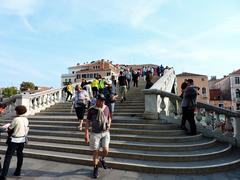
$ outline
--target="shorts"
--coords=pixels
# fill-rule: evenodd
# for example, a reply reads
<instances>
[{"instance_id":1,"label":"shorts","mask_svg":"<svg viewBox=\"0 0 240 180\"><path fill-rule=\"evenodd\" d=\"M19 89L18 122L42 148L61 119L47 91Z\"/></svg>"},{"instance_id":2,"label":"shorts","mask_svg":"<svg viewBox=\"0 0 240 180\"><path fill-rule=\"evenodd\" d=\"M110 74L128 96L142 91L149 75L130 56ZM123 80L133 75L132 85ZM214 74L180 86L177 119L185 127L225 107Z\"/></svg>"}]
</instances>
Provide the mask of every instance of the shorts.
<instances>
[{"instance_id":1,"label":"shorts","mask_svg":"<svg viewBox=\"0 0 240 180\"><path fill-rule=\"evenodd\" d=\"M85 105L80 106L82 107L77 107L75 108L76 114L78 119L81 120L84 118L85 110Z\"/></svg>"},{"instance_id":2,"label":"shorts","mask_svg":"<svg viewBox=\"0 0 240 180\"><path fill-rule=\"evenodd\" d=\"M104 131L106 132L99 133L95 133L91 132L90 137L90 146L91 150L98 150L101 148L99 147L105 148L109 148L110 138L110 132L108 131Z\"/></svg>"},{"instance_id":3,"label":"shorts","mask_svg":"<svg viewBox=\"0 0 240 180\"><path fill-rule=\"evenodd\" d=\"M120 86L119 89L120 94L122 95L126 93L127 91L127 90L126 86Z\"/></svg>"}]
</instances>

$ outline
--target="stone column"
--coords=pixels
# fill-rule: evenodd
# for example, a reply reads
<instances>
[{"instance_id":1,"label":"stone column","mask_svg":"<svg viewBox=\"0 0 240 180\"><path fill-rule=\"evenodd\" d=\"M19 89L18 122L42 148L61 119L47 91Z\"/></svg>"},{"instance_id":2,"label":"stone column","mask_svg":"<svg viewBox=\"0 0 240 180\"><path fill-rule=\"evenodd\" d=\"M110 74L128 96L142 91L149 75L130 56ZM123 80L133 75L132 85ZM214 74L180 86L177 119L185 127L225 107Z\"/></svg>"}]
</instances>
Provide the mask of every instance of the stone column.
<instances>
[{"instance_id":1,"label":"stone column","mask_svg":"<svg viewBox=\"0 0 240 180\"><path fill-rule=\"evenodd\" d=\"M155 94L145 94L145 105L144 118L147 119L158 119L159 105L161 103L158 103L158 96Z\"/></svg>"},{"instance_id":2,"label":"stone column","mask_svg":"<svg viewBox=\"0 0 240 180\"><path fill-rule=\"evenodd\" d=\"M27 109L26 115L30 115L31 113L30 104L30 100L29 102L30 97L27 95L18 95L16 98L16 106L20 105L24 105Z\"/></svg>"},{"instance_id":3,"label":"stone column","mask_svg":"<svg viewBox=\"0 0 240 180\"><path fill-rule=\"evenodd\" d=\"M238 117L234 118L233 122L234 121L233 125L234 127L233 126L234 130L234 136L236 139L236 144L239 148L240 146L240 118L236 118Z\"/></svg>"}]
</instances>

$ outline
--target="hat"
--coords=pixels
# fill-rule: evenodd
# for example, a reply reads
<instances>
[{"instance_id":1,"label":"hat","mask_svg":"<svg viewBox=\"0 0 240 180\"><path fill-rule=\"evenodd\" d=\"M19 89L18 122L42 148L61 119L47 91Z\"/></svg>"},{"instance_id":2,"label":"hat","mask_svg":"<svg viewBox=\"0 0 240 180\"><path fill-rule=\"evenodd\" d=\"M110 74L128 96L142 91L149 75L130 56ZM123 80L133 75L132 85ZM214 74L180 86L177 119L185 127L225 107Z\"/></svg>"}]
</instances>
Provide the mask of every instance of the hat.
<instances>
[{"instance_id":1,"label":"hat","mask_svg":"<svg viewBox=\"0 0 240 180\"><path fill-rule=\"evenodd\" d=\"M106 99L104 95L102 94L98 94L97 96L97 100L104 100L105 102Z\"/></svg>"},{"instance_id":2,"label":"hat","mask_svg":"<svg viewBox=\"0 0 240 180\"><path fill-rule=\"evenodd\" d=\"M107 80L105 83L108 85L112 85L112 81L111 80Z\"/></svg>"}]
</instances>

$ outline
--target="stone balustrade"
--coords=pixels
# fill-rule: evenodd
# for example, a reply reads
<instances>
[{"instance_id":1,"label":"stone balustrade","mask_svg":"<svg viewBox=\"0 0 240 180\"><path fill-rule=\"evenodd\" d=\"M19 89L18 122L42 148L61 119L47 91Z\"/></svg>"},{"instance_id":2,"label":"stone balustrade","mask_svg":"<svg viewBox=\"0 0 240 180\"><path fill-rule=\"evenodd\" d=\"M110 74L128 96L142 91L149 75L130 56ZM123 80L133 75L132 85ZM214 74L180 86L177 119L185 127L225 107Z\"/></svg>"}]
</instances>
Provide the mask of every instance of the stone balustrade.
<instances>
[{"instance_id":1,"label":"stone balustrade","mask_svg":"<svg viewBox=\"0 0 240 180\"><path fill-rule=\"evenodd\" d=\"M240 113L239 113L222 108L216 107L209 104L202 103L197 101L197 107L195 113L195 118L197 127L197 131L202 133L205 136L209 137L213 137L220 141L225 142L231 143L233 145L240 146ZM143 117L154 119L159 119L163 123L174 123L181 124L181 108L180 104L182 99L178 96L174 94L164 91L156 89L150 89L144 90L145 96L145 116ZM151 109L151 113L155 115L149 116L149 109Z\"/></svg>"},{"instance_id":2,"label":"stone balustrade","mask_svg":"<svg viewBox=\"0 0 240 180\"><path fill-rule=\"evenodd\" d=\"M8 100L7 107L5 108L5 112L1 115L5 117L15 115L15 107L19 105L25 105L27 109L27 111L26 115L34 115L34 114L39 112L57 103L62 101L62 88L58 88L60 89L52 89L37 93L31 94L24 94L16 95L12 97Z\"/></svg>"},{"instance_id":3,"label":"stone balustrade","mask_svg":"<svg viewBox=\"0 0 240 180\"><path fill-rule=\"evenodd\" d=\"M165 99L163 100L166 102L162 103L161 100L163 98L159 97L162 95L158 94L157 96L157 91L159 90L168 92L172 92L172 90L176 91L176 80L175 82L176 76L174 71L172 67L171 69L167 69L164 71L164 75L156 82L154 84L150 89L151 90L144 90L145 96L145 105L144 118L149 119L162 119L158 116L160 116L160 112L161 106L165 106L165 104L167 109L168 107L169 100Z\"/></svg>"}]
</instances>

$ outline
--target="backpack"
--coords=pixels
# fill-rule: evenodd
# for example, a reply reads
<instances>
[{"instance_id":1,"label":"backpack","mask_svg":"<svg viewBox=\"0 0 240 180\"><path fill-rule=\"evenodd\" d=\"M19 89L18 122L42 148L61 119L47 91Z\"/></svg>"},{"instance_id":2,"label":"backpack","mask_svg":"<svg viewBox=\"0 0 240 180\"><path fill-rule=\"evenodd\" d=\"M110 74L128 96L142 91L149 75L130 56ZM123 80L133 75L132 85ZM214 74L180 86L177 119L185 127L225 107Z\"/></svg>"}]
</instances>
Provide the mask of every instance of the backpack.
<instances>
[{"instance_id":1,"label":"backpack","mask_svg":"<svg viewBox=\"0 0 240 180\"><path fill-rule=\"evenodd\" d=\"M129 73L128 74L127 72L126 77L129 81L131 78L131 74Z\"/></svg>"},{"instance_id":2,"label":"backpack","mask_svg":"<svg viewBox=\"0 0 240 180\"><path fill-rule=\"evenodd\" d=\"M63 89L63 92L67 92L67 88L66 85Z\"/></svg>"}]
</instances>

